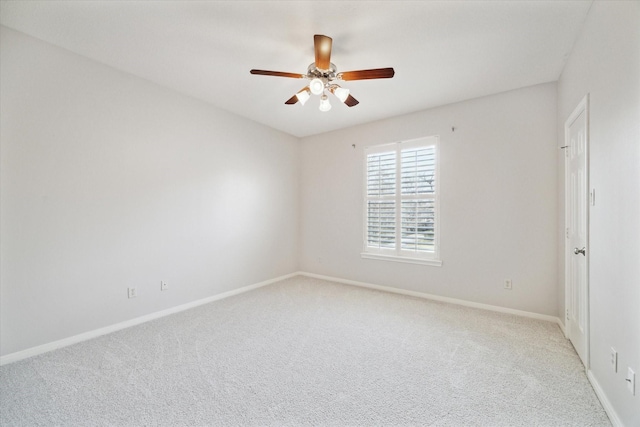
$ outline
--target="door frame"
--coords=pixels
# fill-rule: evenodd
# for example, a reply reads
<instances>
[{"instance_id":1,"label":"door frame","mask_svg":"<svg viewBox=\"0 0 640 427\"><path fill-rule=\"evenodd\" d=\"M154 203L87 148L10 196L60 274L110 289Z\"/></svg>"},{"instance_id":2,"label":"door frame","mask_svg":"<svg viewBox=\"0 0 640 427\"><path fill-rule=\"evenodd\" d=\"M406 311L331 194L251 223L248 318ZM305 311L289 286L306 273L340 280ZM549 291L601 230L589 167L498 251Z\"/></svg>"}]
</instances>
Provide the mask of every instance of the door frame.
<instances>
[{"instance_id":1,"label":"door frame","mask_svg":"<svg viewBox=\"0 0 640 427\"><path fill-rule=\"evenodd\" d=\"M593 193L590 187L589 170L590 159L589 155L590 131L589 104L589 94L587 93L575 108L565 122L564 127L564 164L565 172L564 195L564 211L565 216L564 229L564 249L565 271L564 275L565 305L565 338L571 339L571 326L568 321L569 310L571 306L570 289L570 261L573 254L569 245L568 233L570 197L569 162L568 150L570 145L569 130L571 125L581 113L585 113L585 185L587 193L585 199L585 223L586 227L585 234L586 251L585 256L585 296L586 300L585 323L585 369L589 371L590 365L590 294L589 290L590 252L590 235L589 231L590 225L590 206L593 202Z\"/></svg>"}]
</instances>

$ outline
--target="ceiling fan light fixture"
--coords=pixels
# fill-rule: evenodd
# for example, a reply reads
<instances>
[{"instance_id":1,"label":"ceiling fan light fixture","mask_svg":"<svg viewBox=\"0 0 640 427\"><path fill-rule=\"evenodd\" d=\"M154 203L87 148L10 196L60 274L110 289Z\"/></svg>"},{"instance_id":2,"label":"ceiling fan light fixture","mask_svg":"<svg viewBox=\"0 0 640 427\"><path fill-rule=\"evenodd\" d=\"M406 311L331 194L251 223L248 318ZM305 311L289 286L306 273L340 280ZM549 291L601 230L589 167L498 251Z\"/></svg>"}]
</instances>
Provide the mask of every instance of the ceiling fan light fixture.
<instances>
[{"instance_id":1,"label":"ceiling fan light fixture","mask_svg":"<svg viewBox=\"0 0 640 427\"><path fill-rule=\"evenodd\" d=\"M329 91L348 107L353 107L359 104L358 100L353 97L348 89L342 88L336 83L340 81L379 79L386 79L394 77L395 73L394 69L390 67L384 68L356 70L343 72L337 72L337 67L331 62L332 38L325 35L315 34L314 42L315 61L308 65L306 74L302 74L256 69L251 69L250 73L254 75L273 76L308 80L310 84L283 103L290 106L299 103L304 105L312 95L321 96L320 109L323 113L332 109L328 99Z\"/></svg>"},{"instance_id":2,"label":"ceiling fan light fixture","mask_svg":"<svg viewBox=\"0 0 640 427\"><path fill-rule=\"evenodd\" d=\"M309 90L305 88L296 94L296 96L299 102L303 105L305 104L310 97L310 95Z\"/></svg>"},{"instance_id":3,"label":"ceiling fan light fixture","mask_svg":"<svg viewBox=\"0 0 640 427\"><path fill-rule=\"evenodd\" d=\"M324 82L320 79L319 78L316 78L312 79L309 85L310 90L312 94L317 95L318 95L322 94L325 86Z\"/></svg>"},{"instance_id":4,"label":"ceiling fan light fixture","mask_svg":"<svg viewBox=\"0 0 640 427\"><path fill-rule=\"evenodd\" d=\"M331 105L326 94L323 94L320 101L319 110L323 112L326 112L330 110L331 109Z\"/></svg>"}]
</instances>

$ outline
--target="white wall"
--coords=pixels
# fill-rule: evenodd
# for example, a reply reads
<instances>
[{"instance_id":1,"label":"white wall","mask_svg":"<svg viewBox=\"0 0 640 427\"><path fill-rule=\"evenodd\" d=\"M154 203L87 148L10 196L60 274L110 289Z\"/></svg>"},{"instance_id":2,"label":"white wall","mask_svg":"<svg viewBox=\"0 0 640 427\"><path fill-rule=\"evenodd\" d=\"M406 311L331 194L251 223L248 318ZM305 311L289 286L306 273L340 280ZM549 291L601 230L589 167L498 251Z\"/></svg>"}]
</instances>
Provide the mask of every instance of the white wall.
<instances>
[{"instance_id":1,"label":"white wall","mask_svg":"<svg viewBox=\"0 0 640 427\"><path fill-rule=\"evenodd\" d=\"M308 272L550 315L557 316L557 187L556 84L549 83L455 104L317 136L304 138L301 147L301 193L300 269ZM363 235L363 147L413 138L440 134L441 243L442 267L405 264L361 258ZM503 281L507 278L513 279L513 291L503 290Z\"/></svg>"},{"instance_id":2,"label":"white wall","mask_svg":"<svg viewBox=\"0 0 640 427\"><path fill-rule=\"evenodd\" d=\"M640 426L640 2L597 1L593 4L580 37L576 43L559 81L558 110L559 137L562 137L562 126L582 97L588 93L590 97L590 173L591 187L596 189L596 205L590 209L590 276L591 340L590 345L591 373L604 392L625 426ZM628 366L636 372L636 395L632 396L627 390L625 380ZM610 346L619 352L619 371L614 373L609 362ZM564 308L564 283L561 281L560 302ZM563 263L563 255L561 251L558 262ZM564 174L562 161L560 175Z\"/></svg>"},{"instance_id":3,"label":"white wall","mask_svg":"<svg viewBox=\"0 0 640 427\"><path fill-rule=\"evenodd\" d=\"M297 185L298 139L294 138L14 31L1 28L1 252L0 355L5 355L296 271L298 190ZM138 298L126 299L128 286L138 287ZM159 292L160 280L168 281L171 290Z\"/></svg>"}]
</instances>

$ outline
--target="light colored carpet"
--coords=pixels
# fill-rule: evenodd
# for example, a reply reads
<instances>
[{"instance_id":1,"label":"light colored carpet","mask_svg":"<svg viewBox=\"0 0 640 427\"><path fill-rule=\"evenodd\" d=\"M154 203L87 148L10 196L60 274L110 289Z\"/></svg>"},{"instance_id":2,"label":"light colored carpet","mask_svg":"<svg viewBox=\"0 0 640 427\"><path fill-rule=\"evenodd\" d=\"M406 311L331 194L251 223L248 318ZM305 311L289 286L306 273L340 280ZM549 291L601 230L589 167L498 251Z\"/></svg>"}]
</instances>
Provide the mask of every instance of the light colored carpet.
<instances>
[{"instance_id":1,"label":"light colored carpet","mask_svg":"<svg viewBox=\"0 0 640 427\"><path fill-rule=\"evenodd\" d=\"M610 424L585 375L577 355L555 324L306 278L296 277L259 289L0 368L0 425L5 426L56 425L72 426L117 425L127 426L162 425L178 426L279 425L373 426L378 425L467 426L605 426Z\"/></svg>"}]
</instances>

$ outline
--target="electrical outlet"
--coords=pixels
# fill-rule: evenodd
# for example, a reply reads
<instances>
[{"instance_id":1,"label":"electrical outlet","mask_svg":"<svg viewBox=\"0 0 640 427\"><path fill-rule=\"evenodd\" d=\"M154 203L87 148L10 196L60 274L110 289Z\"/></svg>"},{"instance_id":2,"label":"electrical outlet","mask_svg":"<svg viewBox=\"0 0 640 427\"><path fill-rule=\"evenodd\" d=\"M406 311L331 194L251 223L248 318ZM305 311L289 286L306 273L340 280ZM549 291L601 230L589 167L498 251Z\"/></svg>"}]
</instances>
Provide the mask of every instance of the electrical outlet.
<instances>
[{"instance_id":1,"label":"electrical outlet","mask_svg":"<svg viewBox=\"0 0 640 427\"><path fill-rule=\"evenodd\" d=\"M161 283L160 290L163 291L168 290L169 286L167 285L169 284L163 281L161 281Z\"/></svg>"},{"instance_id":2,"label":"electrical outlet","mask_svg":"<svg viewBox=\"0 0 640 427\"><path fill-rule=\"evenodd\" d=\"M129 288L128 289L128 298L133 298L137 297L137 289L135 287L131 287Z\"/></svg>"},{"instance_id":3,"label":"electrical outlet","mask_svg":"<svg viewBox=\"0 0 640 427\"><path fill-rule=\"evenodd\" d=\"M629 367L628 370L627 379L626 377L628 391L629 390L633 396L634 394L635 396L635 374L633 370Z\"/></svg>"},{"instance_id":4,"label":"electrical outlet","mask_svg":"<svg viewBox=\"0 0 640 427\"><path fill-rule=\"evenodd\" d=\"M618 355L616 350L612 347L611 348L611 353L610 362L612 366L613 371L616 372L617 372L617 365Z\"/></svg>"},{"instance_id":5,"label":"electrical outlet","mask_svg":"<svg viewBox=\"0 0 640 427\"><path fill-rule=\"evenodd\" d=\"M511 290L512 288L512 280L510 279L505 279L504 282L504 289Z\"/></svg>"}]
</instances>

